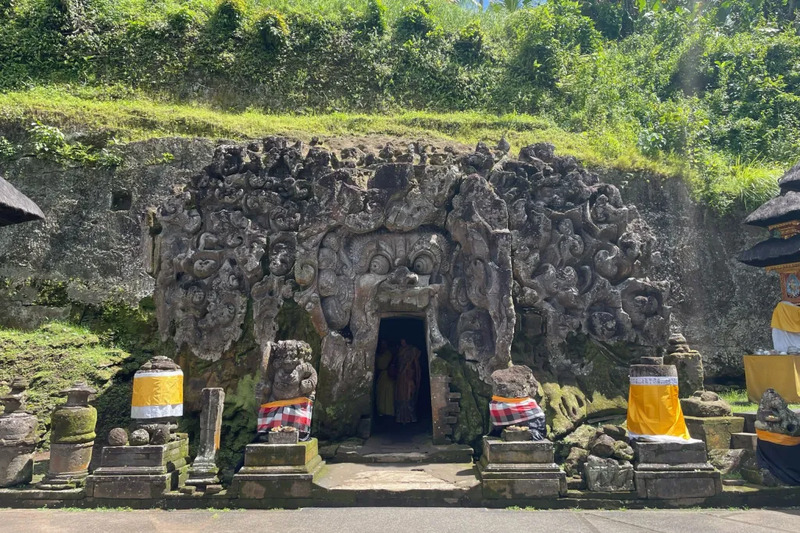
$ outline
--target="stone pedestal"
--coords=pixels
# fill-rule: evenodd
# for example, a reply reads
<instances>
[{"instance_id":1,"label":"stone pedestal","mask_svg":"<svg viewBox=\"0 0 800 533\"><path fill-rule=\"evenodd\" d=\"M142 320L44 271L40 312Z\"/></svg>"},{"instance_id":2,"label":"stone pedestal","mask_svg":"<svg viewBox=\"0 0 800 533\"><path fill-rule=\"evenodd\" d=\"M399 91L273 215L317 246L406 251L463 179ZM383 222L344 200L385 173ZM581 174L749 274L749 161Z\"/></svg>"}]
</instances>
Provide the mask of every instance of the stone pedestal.
<instances>
[{"instance_id":1,"label":"stone pedestal","mask_svg":"<svg viewBox=\"0 0 800 533\"><path fill-rule=\"evenodd\" d=\"M553 443L547 440L539 441L524 441L506 442L496 438L483 437L483 452L479 465L483 496L488 499L522 500L536 498L556 498L567 494L566 474L560 470L554 461Z\"/></svg>"},{"instance_id":2,"label":"stone pedestal","mask_svg":"<svg viewBox=\"0 0 800 533\"><path fill-rule=\"evenodd\" d=\"M33 473L33 457L36 441L36 432L37 420L35 416L25 411L25 400L28 383L20 378L15 378L10 385L10 391L0 399L0 404L4 409L4 414L0 416L0 488L8 487L31 482Z\"/></svg>"},{"instance_id":3,"label":"stone pedestal","mask_svg":"<svg viewBox=\"0 0 800 533\"><path fill-rule=\"evenodd\" d=\"M324 463L318 452L318 442L315 437L308 441L295 444L251 444L246 447L244 466L234 476L230 492L242 499L299 499L311 497L314 477Z\"/></svg>"},{"instance_id":4,"label":"stone pedestal","mask_svg":"<svg viewBox=\"0 0 800 533\"><path fill-rule=\"evenodd\" d=\"M95 391L82 382L62 392L68 396L67 402L54 410L52 416L50 460L48 470L44 480L37 485L38 488L49 490L61 490L82 487L88 474L88 468L91 461L97 415L96 409L88 404L88 399Z\"/></svg>"},{"instance_id":5,"label":"stone pedestal","mask_svg":"<svg viewBox=\"0 0 800 533\"><path fill-rule=\"evenodd\" d=\"M742 433L744 426L744 419L740 417L730 416L698 417L685 415L685 419L687 427L692 438L704 441L708 450L721 449L731 449L731 438L734 433Z\"/></svg>"},{"instance_id":6,"label":"stone pedestal","mask_svg":"<svg viewBox=\"0 0 800 533\"><path fill-rule=\"evenodd\" d=\"M187 434L176 434L174 440L162 445L124 446L105 446L102 451L99 466L87 479L87 496L104 499L145 499L161 497L168 492L175 491L183 486L188 475L189 443Z\"/></svg>"},{"instance_id":7,"label":"stone pedestal","mask_svg":"<svg viewBox=\"0 0 800 533\"><path fill-rule=\"evenodd\" d=\"M657 442L637 441L634 445L637 456L634 477L638 497L644 499L702 499L717 495L722 492L721 475L708 463L705 442Z\"/></svg>"},{"instance_id":8,"label":"stone pedestal","mask_svg":"<svg viewBox=\"0 0 800 533\"><path fill-rule=\"evenodd\" d=\"M216 455L220 446L221 426L225 394L222 388L204 388L201 393L203 405L200 420L200 441L197 454L189 472L189 477L186 482L186 487L181 491L193 493L196 489L208 494L222 491L222 486L217 475Z\"/></svg>"}]
</instances>

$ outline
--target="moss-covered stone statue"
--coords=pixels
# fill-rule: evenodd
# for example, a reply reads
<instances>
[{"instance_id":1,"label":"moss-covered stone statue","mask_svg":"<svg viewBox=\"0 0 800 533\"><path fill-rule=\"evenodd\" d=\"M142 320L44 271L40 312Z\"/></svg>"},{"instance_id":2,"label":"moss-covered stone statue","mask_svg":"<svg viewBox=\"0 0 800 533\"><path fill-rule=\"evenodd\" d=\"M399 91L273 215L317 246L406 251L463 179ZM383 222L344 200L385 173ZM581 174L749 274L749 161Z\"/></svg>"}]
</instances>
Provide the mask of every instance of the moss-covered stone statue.
<instances>
[{"instance_id":1,"label":"moss-covered stone statue","mask_svg":"<svg viewBox=\"0 0 800 533\"><path fill-rule=\"evenodd\" d=\"M503 434L503 439L526 440L539 441L545 439L546 434L545 419L544 413L535 400L539 386L530 368L523 365L517 365L496 371L491 374L493 396L490 405L490 415L492 423L492 434ZM527 426L528 431L520 430L518 425Z\"/></svg>"},{"instance_id":2,"label":"moss-covered stone statue","mask_svg":"<svg viewBox=\"0 0 800 533\"><path fill-rule=\"evenodd\" d=\"M312 409L318 378L316 371L311 363L312 350L307 342L296 340L288 340L268 343L267 348L264 352L260 368L260 377L256 387L256 397L260 406L257 432L261 438L271 429L286 426L295 427L300 433L301 440L309 439Z\"/></svg>"}]
</instances>

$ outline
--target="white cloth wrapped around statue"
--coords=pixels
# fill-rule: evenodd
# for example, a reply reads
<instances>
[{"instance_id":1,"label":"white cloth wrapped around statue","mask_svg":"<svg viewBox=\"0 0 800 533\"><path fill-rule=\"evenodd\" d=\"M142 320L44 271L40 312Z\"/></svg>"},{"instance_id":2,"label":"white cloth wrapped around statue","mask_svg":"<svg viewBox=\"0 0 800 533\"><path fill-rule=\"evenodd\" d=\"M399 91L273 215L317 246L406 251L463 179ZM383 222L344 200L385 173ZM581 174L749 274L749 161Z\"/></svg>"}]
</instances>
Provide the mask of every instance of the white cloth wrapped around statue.
<instances>
[{"instance_id":1,"label":"white cloth wrapped around statue","mask_svg":"<svg viewBox=\"0 0 800 533\"><path fill-rule=\"evenodd\" d=\"M771 322L773 343L774 350L781 352L788 352L790 348L800 349L800 307L787 301L781 301L774 309Z\"/></svg>"}]
</instances>

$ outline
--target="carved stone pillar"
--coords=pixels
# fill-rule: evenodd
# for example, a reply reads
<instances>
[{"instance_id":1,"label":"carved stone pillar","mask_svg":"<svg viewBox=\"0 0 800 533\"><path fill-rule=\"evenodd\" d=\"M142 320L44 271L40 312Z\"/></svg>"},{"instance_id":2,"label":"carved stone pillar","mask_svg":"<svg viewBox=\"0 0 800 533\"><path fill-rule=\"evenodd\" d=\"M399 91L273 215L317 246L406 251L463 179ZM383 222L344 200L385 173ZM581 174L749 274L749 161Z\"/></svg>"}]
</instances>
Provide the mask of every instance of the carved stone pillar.
<instances>
[{"instance_id":1,"label":"carved stone pillar","mask_svg":"<svg viewBox=\"0 0 800 533\"><path fill-rule=\"evenodd\" d=\"M92 455L97 417L97 410L88 404L89 396L97 392L85 383L79 383L63 391L67 396L67 402L57 407L52 414L51 447L49 470L44 480L38 484L39 488L54 490L76 488L84 485Z\"/></svg>"},{"instance_id":2,"label":"carved stone pillar","mask_svg":"<svg viewBox=\"0 0 800 533\"><path fill-rule=\"evenodd\" d=\"M216 455L220 445L222 415L223 411L225 394L223 388L204 388L201 393L202 401L202 411L200 417L200 440L197 454L189 471L189 475L184 492L192 492L200 490L208 494L218 492L222 490L217 474Z\"/></svg>"}]
</instances>

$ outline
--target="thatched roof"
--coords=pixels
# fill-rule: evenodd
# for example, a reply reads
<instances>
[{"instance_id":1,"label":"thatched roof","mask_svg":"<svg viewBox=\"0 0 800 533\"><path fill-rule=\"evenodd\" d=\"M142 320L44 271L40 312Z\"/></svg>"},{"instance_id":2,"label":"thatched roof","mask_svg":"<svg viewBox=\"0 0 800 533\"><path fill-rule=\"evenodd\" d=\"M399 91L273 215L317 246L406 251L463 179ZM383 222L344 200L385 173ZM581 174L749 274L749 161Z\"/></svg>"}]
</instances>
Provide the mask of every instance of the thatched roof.
<instances>
[{"instance_id":1,"label":"thatched roof","mask_svg":"<svg viewBox=\"0 0 800 533\"><path fill-rule=\"evenodd\" d=\"M779 185L782 191L800 191L800 161L787 171L779 181Z\"/></svg>"},{"instance_id":2,"label":"thatched roof","mask_svg":"<svg viewBox=\"0 0 800 533\"><path fill-rule=\"evenodd\" d=\"M31 200L12 185L0 176L0 226L4 226L28 221L44 219L44 215L40 208Z\"/></svg>"},{"instance_id":3,"label":"thatched roof","mask_svg":"<svg viewBox=\"0 0 800 533\"><path fill-rule=\"evenodd\" d=\"M765 227L783 222L794 220L800 220L800 192L792 191L789 191L768 201L763 204L746 218L744 222L750 225Z\"/></svg>"},{"instance_id":4,"label":"thatched roof","mask_svg":"<svg viewBox=\"0 0 800 533\"><path fill-rule=\"evenodd\" d=\"M738 259L741 262L748 265L758 267L765 267L796 262L800 262L800 234L787 239L777 238L771 238L757 244L751 248L739 254Z\"/></svg>"}]
</instances>

